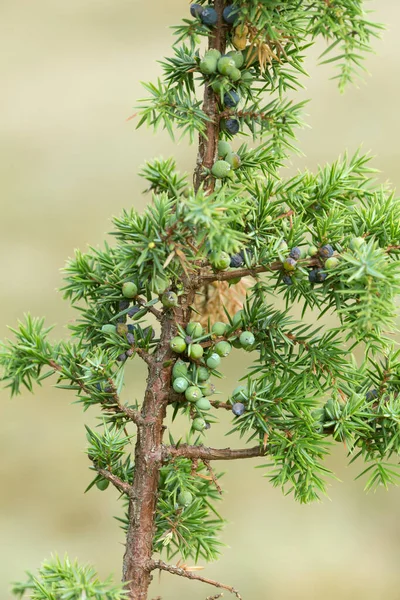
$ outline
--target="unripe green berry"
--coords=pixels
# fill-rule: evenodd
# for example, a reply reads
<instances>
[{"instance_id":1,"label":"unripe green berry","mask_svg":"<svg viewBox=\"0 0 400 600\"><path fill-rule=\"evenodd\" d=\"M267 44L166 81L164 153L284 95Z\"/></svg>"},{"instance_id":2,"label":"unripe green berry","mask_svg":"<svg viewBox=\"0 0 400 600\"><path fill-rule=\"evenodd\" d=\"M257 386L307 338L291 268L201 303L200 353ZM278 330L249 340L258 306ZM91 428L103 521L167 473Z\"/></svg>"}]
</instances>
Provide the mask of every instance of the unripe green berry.
<instances>
[{"instance_id":1,"label":"unripe green berry","mask_svg":"<svg viewBox=\"0 0 400 600\"><path fill-rule=\"evenodd\" d=\"M244 62L244 56L242 52L240 51L228 51L227 56L231 57L234 61L236 68L240 69L243 66Z\"/></svg>"},{"instance_id":2,"label":"unripe green berry","mask_svg":"<svg viewBox=\"0 0 400 600\"><path fill-rule=\"evenodd\" d=\"M124 336L128 333L129 329L128 330L128 325L124 323L117 323L116 328L117 335Z\"/></svg>"},{"instance_id":3,"label":"unripe green berry","mask_svg":"<svg viewBox=\"0 0 400 600\"><path fill-rule=\"evenodd\" d=\"M197 431L201 432L202 431L206 428L206 423L204 419L200 418L195 418L192 423L192 428Z\"/></svg>"},{"instance_id":4,"label":"unripe green berry","mask_svg":"<svg viewBox=\"0 0 400 600\"><path fill-rule=\"evenodd\" d=\"M217 160L213 165L211 169L211 172L214 177L221 179L227 178L232 169L230 164L227 161L223 160Z\"/></svg>"},{"instance_id":5,"label":"unripe green berry","mask_svg":"<svg viewBox=\"0 0 400 600\"><path fill-rule=\"evenodd\" d=\"M203 396L202 392L199 387L195 386L190 386L186 389L185 394L185 398L190 402L195 402L200 398Z\"/></svg>"},{"instance_id":6,"label":"unripe green berry","mask_svg":"<svg viewBox=\"0 0 400 600\"><path fill-rule=\"evenodd\" d=\"M221 361L221 360L220 356L216 353L212 353L206 360L206 363L208 367L212 369L216 369L219 365Z\"/></svg>"},{"instance_id":7,"label":"unripe green berry","mask_svg":"<svg viewBox=\"0 0 400 600\"><path fill-rule=\"evenodd\" d=\"M197 378L199 382L203 382L208 380L210 376L210 371L205 367L202 366L197 369Z\"/></svg>"},{"instance_id":8,"label":"unripe green berry","mask_svg":"<svg viewBox=\"0 0 400 600\"><path fill-rule=\"evenodd\" d=\"M318 253L318 248L316 246L312 245L308 247L308 255L311 257L313 257L317 255Z\"/></svg>"},{"instance_id":9,"label":"unripe green berry","mask_svg":"<svg viewBox=\"0 0 400 600\"><path fill-rule=\"evenodd\" d=\"M237 328L242 323L243 317L243 310L238 310L233 317L232 322L233 326Z\"/></svg>"},{"instance_id":10,"label":"unripe green berry","mask_svg":"<svg viewBox=\"0 0 400 600\"><path fill-rule=\"evenodd\" d=\"M188 491L181 491L177 498L177 501L180 506L186 507L190 505L193 501L193 495Z\"/></svg>"},{"instance_id":11,"label":"unripe green berry","mask_svg":"<svg viewBox=\"0 0 400 600\"><path fill-rule=\"evenodd\" d=\"M365 243L365 239L362 237L355 237L350 240L350 248L353 250L357 250L361 248Z\"/></svg>"},{"instance_id":12,"label":"unripe green berry","mask_svg":"<svg viewBox=\"0 0 400 600\"><path fill-rule=\"evenodd\" d=\"M234 399L238 399L242 400L246 398L247 390L246 386L240 385L233 390L232 394L232 398Z\"/></svg>"},{"instance_id":13,"label":"unripe green berry","mask_svg":"<svg viewBox=\"0 0 400 600\"><path fill-rule=\"evenodd\" d=\"M327 259L325 263L325 269L329 270L333 269L337 267L339 263L339 259L336 257L331 257Z\"/></svg>"},{"instance_id":14,"label":"unripe green berry","mask_svg":"<svg viewBox=\"0 0 400 600\"><path fill-rule=\"evenodd\" d=\"M231 153L232 151L231 145L226 141L221 139L218 143L218 156L224 159L227 155Z\"/></svg>"},{"instance_id":15,"label":"unripe green berry","mask_svg":"<svg viewBox=\"0 0 400 600\"><path fill-rule=\"evenodd\" d=\"M161 298L161 301L164 307L169 308L175 307L178 306L178 298L177 294L171 291L166 291L168 292L164 292Z\"/></svg>"},{"instance_id":16,"label":"unripe green berry","mask_svg":"<svg viewBox=\"0 0 400 600\"><path fill-rule=\"evenodd\" d=\"M211 85L212 90L217 94L222 95L223 92L231 86L230 82L227 78L223 77L219 77L219 78L214 80Z\"/></svg>"},{"instance_id":17,"label":"unripe green berry","mask_svg":"<svg viewBox=\"0 0 400 600\"><path fill-rule=\"evenodd\" d=\"M200 61L200 70L203 74L208 75L216 73L217 69L217 64L218 60L216 57L207 55Z\"/></svg>"},{"instance_id":18,"label":"unripe green berry","mask_svg":"<svg viewBox=\"0 0 400 600\"><path fill-rule=\"evenodd\" d=\"M210 410L211 408L211 404L209 400L207 398L203 397L196 401L195 405L197 409L202 410Z\"/></svg>"},{"instance_id":19,"label":"unripe green berry","mask_svg":"<svg viewBox=\"0 0 400 600\"><path fill-rule=\"evenodd\" d=\"M230 279L228 283L230 284L228 285L233 285L237 284L241 281L241 277L238 277Z\"/></svg>"},{"instance_id":20,"label":"unripe green berry","mask_svg":"<svg viewBox=\"0 0 400 600\"><path fill-rule=\"evenodd\" d=\"M241 83L247 87L251 86L253 82L254 79L252 74L248 71L242 71L241 76Z\"/></svg>"},{"instance_id":21,"label":"unripe green berry","mask_svg":"<svg viewBox=\"0 0 400 600\"><path fill-rule=\"evenodd\" d=\"M188 381L184 378L183 377L179 377L175 379L173 383L173 387L174 391L178 393L182 393L186 391L189 385Z\"/></svg>"},{"instance_id":22,"label":"unripe green berry","mask_svg":"<svg viewBox=\"0 0 400 600\"><path fill-rule=\"evenodd\" d=\"M213 267L217 270L224 270L228 268L230 264L230 258L229 254L223 251L219 252L216 252L211 254L210 259L210 261Z\"/></svg>"},{"instance_id":23,"label":"unripe green berry","mask_svg":"<svg viewBox=\"0 0 400 600\"><path fill-rule=\"evenodd\" d=\"M288 245L286 241L284 240L282 240L279 245L278 247L278 251L283 254L284 252L285 254L288 250Z\"/></svg>"},{"instance_id":24,"label":"unripe green berry","mask_svg":"<svg viewBox=\"0 0 400 600\"><path fill-rule=\"evenodd\" d=\"M224 336L225 333L227 329L227 324L226 324L222 322L217 322L215 323L214 323L211 330L213 334L214 334L219 337L220 336Z\"/></svg>"},{"instance_id":25,"label":"unripe green berry","mask_svg":"<svg viewBox=\"0 0 400 600\"><path fill-rule=\"evenodd\" d=\"M103 478L101 479L96 481L96 487L101 491L105 491L108 487L110 482L108 481L110 480L104 479Z\"/></svg>"},{"instance_id":26,"label":"unripe green berry","mask_svg":"<svg viewBox=\"0 0 400 600\"><path fill-rule=\"evenodd\" d=\"M188 324L186 328L186 333L193 338L197 338L200 337L203 333L203 328L201 324L201 323L192 321Z\"/></svg>"},{"instance_id":27,"label":"unripe green berry","mask_svg":"<svg viewBox=\"0 0 400 600\"><path fill-rule=\"evenodd\" d=\"M235 66L226 69L226 74L232 82L236 82L240 80L241 78L241 71L237 68Z\"/></svg>"},{"instance_id":28,"label":"unripe green berry","mask_svg":"<svg viewBox=\"0 0 400 600\"><path fill-rule=\"evenodd\" d=\"M214 348L215 351L219 356L224 357L228 356L230 354L232 347L230 343L225 341L221 341L216 344Z\"/></svg>"},{"instance_id":29,"label":"unripe green berry","mask_svg":"<svg viewBox=\"0 0 400 600\"><path fill-rule=\"evenodd\" d=\"M179 336L175 336L170 342L170 346L173 351L177 353L181 353L185 351L186 349L186 344L185 340L181 337Z\"/></svg>"},{"instance_id":30,"label":"unripe green berry","mask_svg":"<svg viewBox=\"0 0 400 600\"><path fill-rule=\"evenodd\" d=\"M201 388L203 396L210 396L214 394L216 390L215 386L214 384L210 382L206 382L205 384L201 386Z\"/></svg>"},{"instance_id":31,"label":"unripe green berry","mask_svg":"<svg viewBox=\"0 0 400 600\"><path fill-rule=\"evenodd\" d=\"M123 296L130 299L135 297L138 293L138 289L135 283L133 282L125 282L122 287L122 292Z\"/></svg>"},{"instance_id":32,"label":"unripe green berry","mask_svg":"<svg viewBox=\"0 0 400 600\"><path fill-rule=\"evenodd\" d=\"M186 363L180 360L178 360L174 365L172 371L173 378L184 377L186 377L188 372L188 368Z\"/></svg>"},{"instance_id":33,"label":"unripe green berry","mask_svg":"<svg viewBox=\"0 0 400 600\"><path fill-rule=\"evenodd\" d=\"M199 344L191 344L189 350L188 354L191 358L195 360L199 360L203 355L204 351L203 347Z\"/></svg>"},{"instance_id":34,"label":"unripe green berry","mask_svg":"<svg viewBox=\"0 0 400 600\"><path fill-rule=\"evenodd\" d=\"M102 326L101 331L104 333L116 333L116 326L112 324L106 324Z\"/></svg>"},{"instance_id":35,"label":"unripe green berry","mask_svg":"<svg viewBox=\"0 0 400 600\"><path fill-rule=\"evenodd\" d=\"M217 59L218 61L221 57L221 53L218 49L214 48L212 48L205 53L205 57L207 57L211 56Z\"/></svg>"},{"instance_id":36,"label":"unripe green berry","mask_svg":"<svg viewBox=\"0 0 400 600\"><path fill-rule=\"evenodd\" d=\"M227 71L230 69L236 68L235 62L234 59L228 56L224 56L226 57L222 57L218 60L217 67L218 71L223 75L228 75Z\"/></svg>"},{"instance_id":37,"label":"unripe green berry","mask_svg":"<svg viewBox=\"0 0 400 600\"><path fill-rule=\"evenodd\" d=\"M228 162L231 166L233 170L234 170L238 169L241 165L241 159L238 153L229 153L225 158L226 162Z\"/></svg>"},{"instance_id":38,"label":"unripe green berry","mask_svg":"<svg viewBox=\"0 0 400 600\"><path fill-rule=\"evenodd\" d=\"M252 332L247 331L243 331L245 332L242 332L239 338L241 344L243 348L247 348L251 346L255 343L255 337Z\"/></svg>"}]
</instances>

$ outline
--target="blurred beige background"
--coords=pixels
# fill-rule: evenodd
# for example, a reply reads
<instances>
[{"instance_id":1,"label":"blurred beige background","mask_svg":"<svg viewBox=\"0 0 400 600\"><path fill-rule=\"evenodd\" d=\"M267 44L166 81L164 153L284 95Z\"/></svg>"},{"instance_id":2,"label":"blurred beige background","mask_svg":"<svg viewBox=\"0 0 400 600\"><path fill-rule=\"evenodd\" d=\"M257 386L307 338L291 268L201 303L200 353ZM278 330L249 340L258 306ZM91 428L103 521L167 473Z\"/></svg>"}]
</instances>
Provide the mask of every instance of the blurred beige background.
<instances>
[{"instance_id":1,"label":"blurred beige background","mask_svg":"<svg viewBox=\"0 0 400 600\"><path fill-rule=\"evenodd\" d=\"M156 61L168 52L173 38L168 27L187 15L188 1L148 2L141 0L0 0L0 172L1 208L0 231L1 338L24 311L46 316L47 322L57 324L56 335L66 335L63 326L74 315L55 290L61 283L59 269L76 248L99 244L110 227L110 216L131 205L144 206L143 183L136 174L146 157L174 154L182 170L192 170L195 149L188 150L186 141L175 147L164 133L154 137L148 130L135 131L133 121L126 122L138 98L144 95L138 81L155 78L159 70ZM229 545L219 562L208 567L204 574L238 586L245 600L381 599L399 599L399 559L400 551L399 490L364 495L361 482L353 482L355 470L347 468L344 449L338 447L329 463L336 469L343 483L333 482L328 501L304 508L272 488L250 462L220 466L226 470L223 512L230 521L222 539ZM25 569L35 569L52 551L92 562L103 576L111 572L119 579L123 536L112 516L119 513L113 492L82 494L90 479L85 454L84 418L79 407L70 405L74 398L47 385L34 396L26 394L10 402L6 392L0 392L0 598L9 598L9 582L22 577ZM376 0L368 3L388 29L366 64L372 75L340 97L327 67L316 68L317 49L312 52L308 65L311 75L301 96L313 98L308 108L310 127L299 134L306 157L293 159L293 169L333 160L346 148L352 151L360 144L377 156L373 164L382 170L381 179L399 184L399 133L400 3L396 0ZM203 599L214 592L206 586L163 575L160 584L156 575L150 598L162 595L163 600ZM240 360L236 355L229 364L224 389L233 389ZM134 393L140 398L142 368L135 363L130 370ZM210 444L234 443L234 439L222 440L222 428L211 430Z\"/></svg>"}]
</instances>

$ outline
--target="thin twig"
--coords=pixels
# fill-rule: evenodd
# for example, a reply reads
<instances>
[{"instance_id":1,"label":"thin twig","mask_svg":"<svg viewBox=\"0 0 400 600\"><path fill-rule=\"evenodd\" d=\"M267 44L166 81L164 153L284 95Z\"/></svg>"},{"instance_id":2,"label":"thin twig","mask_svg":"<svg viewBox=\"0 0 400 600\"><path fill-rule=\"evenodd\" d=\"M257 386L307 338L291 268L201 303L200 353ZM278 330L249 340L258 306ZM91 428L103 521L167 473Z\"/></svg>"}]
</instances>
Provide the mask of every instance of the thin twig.
<instances>
[{"instance_id":1,"label":"thin twig","mask_svg":"<svg viewBox=\"0 0 400 600\"><path fill-rule=\"evenodd\" d=\"M162 456L164 463L172 458L183 457L193 460L198 459L205 461L216 460L231 460L244 459L264 456L266 452L262 447L258 446L248 448L236 449L227 448L221 449L206 447L202 445L195 446L195 445L182 444L178 447L172 446L163 446L162 451Z\"/></svg>"},{"instance_id":2,"label":"thin twig","mask_svg":"<svg viewBox=\"0 0 400 600\"><path fill-rule=\"evenodd\" d=\"M126 494L130 496L132 492L132 486L127 483L123 481L118 477L106 469L99 468L94 464L95 468L100 475L109 481L121 492Z\"/></svg>"},{"instance_id":3,"label":"thin twig","mask_svg":"<svg viewBox=\"0 0 400 600\"><path fill-rule=\"evenodd\" d=\"M147 306L147 303L145 299L137 296L136 300L139 304L149 312L153 314L157 319L157 320L161 321L163 314L162 312L158 310L153 306Z\"/></svg>"},{"instance_id":4,"label":"thin twig","mask_svg":"<svg viewBox=\"0 0 400 600\"><path fill-rule=\"evenodd\" d=\"M209 585L226 590L233 594L240 600L242 600L240 593L236 589L231 586L220 583L220 582L203 577L192 572L179 567L167 564L160 560L158 561L152 561L151 570L159 569L170 573L176 575L190 579L200 581Z\"/></svg>"}]
</instances>

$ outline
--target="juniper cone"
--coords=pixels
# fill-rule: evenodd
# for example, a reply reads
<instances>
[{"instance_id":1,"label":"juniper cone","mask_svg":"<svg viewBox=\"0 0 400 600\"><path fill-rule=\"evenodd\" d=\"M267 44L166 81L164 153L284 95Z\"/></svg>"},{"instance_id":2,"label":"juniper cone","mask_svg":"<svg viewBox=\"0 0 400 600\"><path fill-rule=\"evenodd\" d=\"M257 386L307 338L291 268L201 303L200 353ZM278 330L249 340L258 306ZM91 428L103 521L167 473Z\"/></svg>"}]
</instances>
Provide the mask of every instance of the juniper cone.
<instances>
[{"instance_id":1,"label":"juniper cone","mask_svg":"<svg viewBox=\"0 0 400 600\"><path fill-rule=\"evenodd\" d=\"M1 347L2 378L13 396L51 376L56 386L74 392L83 409L95 408L102 419L102 429L86 427L89 470L88 488L104 490L108 482L118 490L126 537L121 586L98 582L93 572L67 560L53 559L13 589L18 597L28 591L38 600L59 597L146 600L155 570L211 584L241 598L235 587L164 562L175 557L185 564L215 560L221 551L220 533L225 521L213 507L220 499L220 475L213 461L256 458L271 483L305 504L325 494L330 472L324 460L335 442L359 468L367 490L396 483L399 477L400 352L393 343L400 285L400 203L393 193L377 184L369 158L359 152L312 172L286 176L283 166L295 149L296 130L302 123L304 102L286 98L304 83L303 50L322 36L328 44L325 59L335 66L340 91L352 80L381 27L369 20L362 0L324 2L216 0L209 5L202 1L187 8L175 30L177 38L170 55L162 61L160 82L146 84L147 97L140 102L138 126L164 127L171 136L182 133L199 148L192 182L178 171L173 158L148 160L141 172L153 194L143 214L130 207L114 220L114 244L84 253L77 251L64 270L63 296L77 309L77 320L70 325L71 339L55 342L43 320L27 315ZM233 347L233 354L251 349L252 367L232 383L232 394L209 401ZM226 426L234 446L244 440L238 449L208 447L208 430L222 413L227 410L233 422ZM132 392L124 387L124 375L142 360L147 366L147 385L143 400L132 401ZM320 313L337 316L340 327L316 326L292 317L292 309L314 309L313 323ZM220 286L226 311L217 315L206 301L194 311L195 302L209 286ZM232 309L230 281L245 277L251 281L242 309ZM222 160L229 141L240 159L235 170ZM240 109L224 104L225 93L240 100ZM182 416L165 431L166 416ZM246 260L230 262L246 247ZM204 39L213 52L204 60ZM358 363L351 353L358 348Z\"/></svg>"}]
</instances>

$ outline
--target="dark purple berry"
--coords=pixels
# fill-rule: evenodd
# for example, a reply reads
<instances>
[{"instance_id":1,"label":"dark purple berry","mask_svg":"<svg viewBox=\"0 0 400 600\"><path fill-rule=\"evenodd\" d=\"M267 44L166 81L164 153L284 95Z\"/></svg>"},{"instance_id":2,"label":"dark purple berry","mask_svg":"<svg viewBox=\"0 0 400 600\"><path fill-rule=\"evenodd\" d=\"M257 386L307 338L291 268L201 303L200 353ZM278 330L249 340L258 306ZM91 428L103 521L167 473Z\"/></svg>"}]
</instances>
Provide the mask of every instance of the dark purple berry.
<instances>
[{"instance_id":1,"label":"dark purple berry","mask_svg":"<svg viewBox=\"0 0 400 600\"><path fill-rule=\"evenodd\" d=\"M232 405L232 412L237 416L241 416L245 411L245 407L243 403L239 402L236 403Z\"/></svg>"},{"instance_id":2,"label":"dark purple berry","mask_svg":"<svg viewBox=\"0 0 400 600\"><path fill-rule=\"evenodd\" d=\"M132 306L127 313L128 316L131 317L131 318L141 310L141 307L139 306Z\"/></svg>"},{"instance_id":3,"label":"dark purple berry","mask_svg":"<svg viewBox=\"0 0 400 600\"><path fill-rule=\"evenodd\" d=\"M128 309L130 305L130 301L128 300L123 300L119 302L119 311L122 311Z\"/></svg>"},{"instance_id":4,"label":"dark purple berry","mask_svg":"<svg viewBox=\"0 0 400 600\"><path fill-rule=\"evenodd\" d=\"M318 283L322 283L327 277L327 273L322 270L323 269L319 269L318 268L316 278L317 276L317 281Z\"/></svg>"},{"instance_id":5,"label":"dark purple berry","mask_svg":"<svg viewBox=\"0 0 400 600\"><path fill-rule=\"evenodd\" d=\"M229 118L229 119L224 120L223 125L224 129L230 133L230 134L234 135L238 133L240 128L240 125L238 120L233 118Z\"/></svg>"},{"instance_id":6,"label":"dark purple berry","mask_svg":"<svg viewBox=\"0 0 400 600\"><path fill-rule=\"evenodd\" d=\"M252 256L253 258L253 253L250 249L246 248L247 249L242 249L239 254L240 254L243 259L244 263L246 260L247 257L247 262L251 262Z\"/></svg>"},{"instance_id":7,"label":"dark purple berry","mask_svg":"<svg viewBox=\"0 0 400 600\"><path fill-rule=\"evenodd\" d=\"M100 383L96 383L98 384L95 384L96 389L99 391L101 391L101 387Z\"/></svg>"},{"instance_id":8,"label":"dark purple berry","mask_svg":"<svg viewBox=\"0 0 400 600\"><path fill-rule=\"evenodd\" d=\"M230 108L233 108L237 106L240 101L240 97L238 93L233 90L231 90L224 93L224 105Z\"/></svg>"},{"instance_id":9,"label":"dark purple berry","mask_svg":"<svg viewBox=\"0 0 400 600\"><path fill-rule=\"evenodd\" d=\"M122 353L117 357L117 361L120 362L124 362L127 358L127 357L126 353Z\"/></svg>"},{"instance_id":10,"label":"dark purple berry","mask_svg":"<svg viewBox=\"0 0 400 600\"><path fill-rule=\"evenodd\" d=\"M188 335L184 338L187 345L194 343L193 342L193 338L190 336Z\"/></svg>"},{"instance_id":11,"label":"dark purple berry","mask_svg":"<svg viewBox=\"0 0 400 600\"><path fill-rule=\"evenodd\" d=\"M284 275L282 278L282 282L288 286L291 286L293 283L293 281L291 277L287 275Z\"/></svg>"},{"instance_id":12,"label":"dark purple berry","mask_svg":"<svg viewBox=\"0 0 400 600\"><path fill-rule=\"evenodd\" d=\"M151 327L149 326L144 329L143 330L143 334L146 338L149 334L151 330L151 338L152 340L155 336L155 330Z\"/></svg>"},{"instance_id":13,"label":"dark purple berry","mask_svg":"<svg viewBox=\"0 0 400 600\"><path fill-rule=\"evenodd\" d=\"M367 401L371 401L378 398L379 394L378 395L378 390L374 389L370 390L366 393L366 399Z\"/></svg>"},{"instance_id":14,"label":"dark purple berry","mask_svg":"<svg viewBox=\"0 0 400 600\"><path fill-rule=\"evenodd\" d=\"M128 333L126 337L127 340L129 344L133 345L135 342L135 338L133 334L132 333Z\"/></svg>"},{"instance_id":15,"label":"dark purple berry","mask_svg":"<svg viewBox=\"0 0 400 600\"><path fill-rule=\"evenodd\" d=\"M202 6L196 3L192 3L190 7L190 14L194 17L200 17L203 10L204 10Z\"/></svg>"},{"instance_id":16,"label":"dark purple berry","mask_svg":"<svg viewBox=\"0 0 400 600\"><path fill-rule=\"evenodd\" d=\"M234 7L233 5L229 5L224 8L223 13L223 17L224 21L228 24L234 24L236 21L238 17L238 7Z\"/></svg>"},{"instance_id":17,"label":"dark purple berry","mask_svg":"<svg viewBox=\"0 0 400 600\"><path fill-rule=\"evenodd\" d=\"M326 244L319 249L319 253L321 257L326 258L328 258L332 256L334 252L334 250L330 244Z\"/></svg>"},{"instance_id":18,"label":"dark purple berry","mask_svg":"<svg viewBox=\"0 0 400 600\"><path fill-rule=\"evenodd\" d=\"M210 7L206 7L201 11L200 15L199 15L202 22L204 24L211 27L216 25L218 20L218 16L216 11L214 8Z\"/></svg>"},{"instance_id":19,"label":"dark purple berry","mask_svg":"<svg viewBox=\"0 0 400 600\"><path fill-rule=\"evenodd\" d=\"M133 355L134 354L134 350L131 348L126 351L126 356L129 357Z\"/></svg>"},{"instance_id":20,"label":"dark purple berry","mask_svg":"<svg viewBox=\"0 0 400 600\"><path fill-rule=\"evenodd\" d=\"M295 247L291 249L289 256L297 261L298 260L301 258L301 250L299 247Z\"/></svg>"},{"instance_id":21,"label":"dark purple berry","mask_svg":"<svg viewBox=\"0 0 400 600\"><path fill-rule=\"evenodd\" d=\"M244 260L242 255L240 254L242 253L236 253L238 254L231 255L230 258L230 267L233 268L237 268L241 267L244 263Z\"/></svg>"},{"instance_id":22,"label":"dark purple berry","mask_svg":"<svg viewBox=\"0 0 400 600\"><path fill-rule=\"evenodd\" d=\"M317 274L318 270L316 269L312 269L309 273L308 278L310 283L316 283L317 281Z\"/></svg>"}]
</instances>

